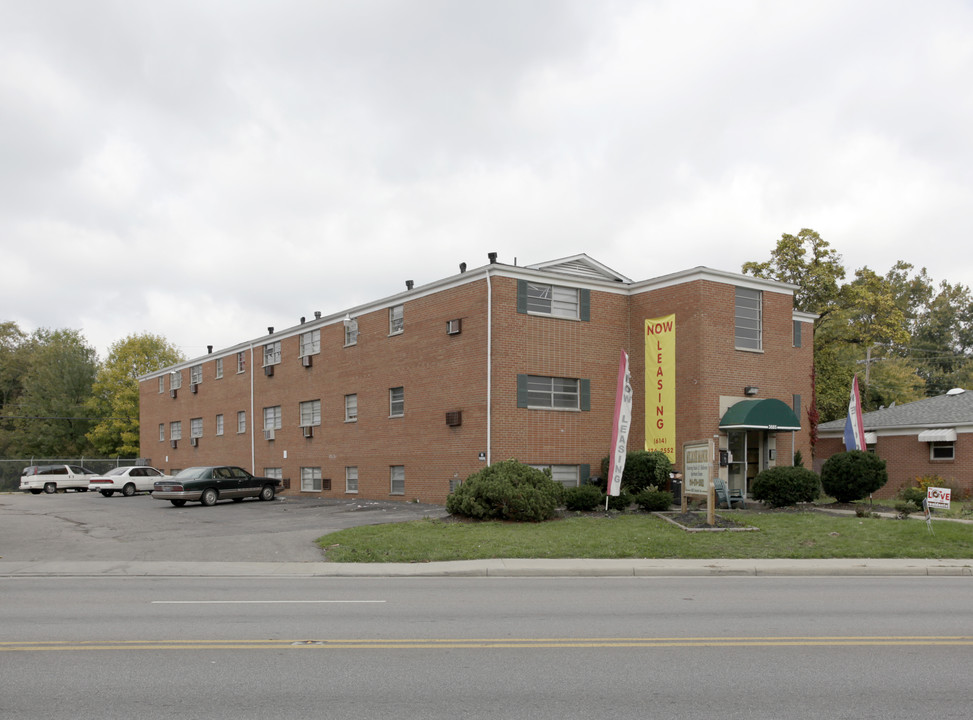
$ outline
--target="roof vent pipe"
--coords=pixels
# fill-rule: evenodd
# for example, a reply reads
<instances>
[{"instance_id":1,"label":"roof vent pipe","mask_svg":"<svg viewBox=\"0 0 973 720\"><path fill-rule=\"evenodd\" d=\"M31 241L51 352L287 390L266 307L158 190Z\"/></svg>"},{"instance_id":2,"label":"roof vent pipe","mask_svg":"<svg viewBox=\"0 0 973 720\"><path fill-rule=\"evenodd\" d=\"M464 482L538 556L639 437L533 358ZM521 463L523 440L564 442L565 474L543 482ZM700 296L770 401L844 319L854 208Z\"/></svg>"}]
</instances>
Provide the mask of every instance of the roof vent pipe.
<instances>
[{"instance_id":1,"label":"roof vent pipe","mask_svg":"<svg viewBox=\"0 0 973 720\"><path fill-rule=\"evenodd\" d=\"M320 319L322 314L321 311L315 311L314 314L315 319Z\"/></svg>"},{"instance_id":2,"label":"roof vent pipe","mask_svg":"<svg viewBox=\"0 0 973 720\"><path fill-rule=\"evenodd\" d=\"M271 336L274 332L274 327L272 326L268 326L268 334L271 334Z\"/></svg>"},{"instance_id":3,"label":"roof vent pipe","mask_svg":"<svg viewBox=\"0 0 973 720\"><path fill-rule=\"evenodd\" d=\"M414 285L414 284L413 280L406 280L405 282L407 290L411 291L413 289Z\"/></svg>"},{"instance_id":4,"label":"roof vent pipe","mask_svg":"<svg viewBox=\"0 0 973 720\"><path fill-rule=\"evenodd\" d=\"M460 262L459 267L460 273L465 273L467 268L467 264L464 262Z\"/></svg>"},{"instance_id":5,"label":"roof vent pipe","mask_svg":"<svg viewBox=\"0 0 973 720\"><path fill-rule=\"evenodd\" d=\"M498 255L497 252L490 252L489 251L488 256L489 261L491 264L496 263Z\"/></svg>"},{"instance_id":6,"label":"roof vent pipe","mask_svg":"<svg viewBox=\"0 0 973 720\"><path fill-rule=\"evenodd\" d=\"M211 354L213 350L213 345L207 345L208 354Z\"/></svg>"},{"instance_id":7,"label":"roof vent pipe","mask_svg":"<svg viewBox=\"0 0 973 720\"><path fill-rule=\"evenodd\" d=\"M301 316L300 320L300 324L305 324L306 319L305 316Z\"/></svg>"}]
</instances>

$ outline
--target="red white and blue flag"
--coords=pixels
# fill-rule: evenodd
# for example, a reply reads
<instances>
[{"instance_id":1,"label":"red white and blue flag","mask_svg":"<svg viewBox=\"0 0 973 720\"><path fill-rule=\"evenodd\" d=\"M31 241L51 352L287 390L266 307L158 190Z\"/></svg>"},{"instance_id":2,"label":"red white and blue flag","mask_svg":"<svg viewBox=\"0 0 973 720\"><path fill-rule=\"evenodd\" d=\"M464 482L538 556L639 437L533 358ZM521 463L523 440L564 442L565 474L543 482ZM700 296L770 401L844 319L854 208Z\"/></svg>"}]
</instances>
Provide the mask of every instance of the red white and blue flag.
<instances>
[{"instance_id":1,"label":"red white and blue flag","mask_svg":"<svg viewBox=\"0 0 973 720\"><path fill-rule=\"evenodd\" d=\"M844 431L844 443L847 450L866 450L861 404L857 374L854 377Z\"/></svg>"},{"instance_id":2,"label":"red white and blue flag","mask_svg":"<svg viewBox=\"0 0 973 720\"><path fill-rule=\"evenodd\" d=\"M612 438L612 453L610 457L609 474L607 481L607 494L613 496L619 496L622 476L626 460L628 437L632 419L632 406L633 394L628 354L622 349L621 354L618 376Z\"/></svg>"}]
</instances>

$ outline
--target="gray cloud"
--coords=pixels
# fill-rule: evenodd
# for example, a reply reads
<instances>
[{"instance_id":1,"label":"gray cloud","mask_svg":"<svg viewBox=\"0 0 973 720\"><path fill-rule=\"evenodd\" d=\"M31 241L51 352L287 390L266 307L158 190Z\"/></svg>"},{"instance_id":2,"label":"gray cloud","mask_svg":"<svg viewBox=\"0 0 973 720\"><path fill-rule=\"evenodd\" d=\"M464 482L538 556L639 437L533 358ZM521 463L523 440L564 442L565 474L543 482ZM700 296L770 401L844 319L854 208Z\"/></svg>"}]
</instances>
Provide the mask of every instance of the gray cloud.
<instances>
[{"instance_id":1,"label":"gray cloud","mask_svg":"<svg viewBox=\"0 0 973 720\"><path fill-rule=\"evenodd\" d=\"M973 222L970 218L973 8L966 2L792 2L453 2L378 0L370 2L64 2L14 0L0 5L0 222L5 271L0 296L5 315L30 330L40 326L81 328L99 350L132 332L161 332L191 355L288 325L318 309L327 313L399 291L407 277L420 284L454 272L458 261L481 265L488 250L525 264L584 251L634 278L650 277L701 264L728 270L768 255L780 234L812 226L842 254L850 271L865 264L883 272L899 259L929 268L933 278L973 284L973 261L964 250Z\"/></svg>"}]
</instances>

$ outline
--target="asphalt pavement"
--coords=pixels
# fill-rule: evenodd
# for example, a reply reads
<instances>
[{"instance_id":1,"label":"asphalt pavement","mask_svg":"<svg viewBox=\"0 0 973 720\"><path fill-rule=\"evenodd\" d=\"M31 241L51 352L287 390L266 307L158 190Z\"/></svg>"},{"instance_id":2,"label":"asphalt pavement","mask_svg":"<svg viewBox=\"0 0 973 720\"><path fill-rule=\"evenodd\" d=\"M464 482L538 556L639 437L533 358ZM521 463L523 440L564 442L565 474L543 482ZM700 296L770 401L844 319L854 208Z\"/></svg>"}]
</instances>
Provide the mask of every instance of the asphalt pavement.
<instances>
[{"instance_id":1,"label":"asphalt pavement","mask_svg":"<svg viewBox=\"0 0 973 720\"><path fill-rule=\"evenodd\" d=\"M221 503L209 509L195 504L178 509L148 496L104 498L92 492L37 496L11 493L0 495L0 577L35 577L39 576L172 577L520 577L807 576L973 576L973 560L963 559L498 559L423 563L327 563L313 539L346 527L446 516L443 507L411 503L284 497L272 502Z\"/></svg>"}]
</instances>

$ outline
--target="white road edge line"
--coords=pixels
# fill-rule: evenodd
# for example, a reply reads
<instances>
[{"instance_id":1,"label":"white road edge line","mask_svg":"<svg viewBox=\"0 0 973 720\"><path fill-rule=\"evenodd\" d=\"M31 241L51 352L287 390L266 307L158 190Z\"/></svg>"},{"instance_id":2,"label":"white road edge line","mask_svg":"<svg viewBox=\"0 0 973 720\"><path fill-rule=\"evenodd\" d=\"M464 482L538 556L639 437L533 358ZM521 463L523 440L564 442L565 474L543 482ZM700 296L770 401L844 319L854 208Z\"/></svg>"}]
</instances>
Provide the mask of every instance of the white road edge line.
<instances>
[{"instance_id":1,"label":"white road edge line","mask_svg":"<svg viewBox=\"0 0 973 720\"><path fill-rule=\"evenodd\" d=\"M339 604L372 603L385 603L385 600L188 600L184 601L166 600L154 600L150 604Z\"/></svg>"}]
</instances>

